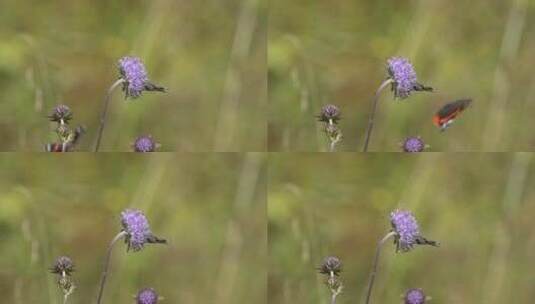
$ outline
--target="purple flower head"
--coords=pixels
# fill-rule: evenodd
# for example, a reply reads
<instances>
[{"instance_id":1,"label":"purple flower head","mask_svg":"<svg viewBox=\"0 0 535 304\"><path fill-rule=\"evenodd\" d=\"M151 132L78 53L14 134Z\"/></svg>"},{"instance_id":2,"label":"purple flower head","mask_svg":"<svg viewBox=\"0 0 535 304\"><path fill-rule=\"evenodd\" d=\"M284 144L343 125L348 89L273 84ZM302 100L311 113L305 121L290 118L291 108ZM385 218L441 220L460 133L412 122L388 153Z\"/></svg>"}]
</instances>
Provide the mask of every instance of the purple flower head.
<instances>
[{"instance_id":1,"label":"purple flower head","mask_svg":"<svg viewBox=\"0 0 535 304\"><path fill-rule=\"evenodd\" d=\"M134 98L140 97L143 91L159 91L163 92L166 90L162 87L159 87L149 82L146 70L142 62L139 58L135 57L130 57L126 56L119 60L119 69L121 76L124 81L123 88L124 93L125 91L125 98L131 97Z\"/></svg>"},{"instance_id":2,"label":"purple flower head","mask_svg":"<svg viewBox=\"0 0 535 304\"><path fill-rule=\"evenodd\" d=\"M334 275L338 276L339 274L342 270L342 264L338 257L333 256L329 256L325 258L323 262L318 269L321 274L331 275L331 273Z\"/></svg>"},{"instance_id":3,"label":"purple flower head","mask_svg":"<svg viewBox=\"0 0 535 304\"><path fill-rule=\"evenodd\" d=\"M387 69L389 76L392 80L392 89L396 98L400 98L402 99L406 98L410 95L412 91L432 91L433 88L424 86L418 83L416 73L412 65L406 58L398 57L393 57L388 60Z\"/></svg>"},{"instance_id":4,"label":"purple flower head","mask_svg":"<svg viewBox=\"0 0 535 304\"><path fill-rule=\"evenodd\" d=\"M150 152L154 152L159 145L153 139L150 135L146 136L141 136L137 138L133 145L134 151L143 153Z\"/></svg>"},{"instance_id":5,"label":"purple flower head","mask_svg":"<svg viewBox=\"0 0 535 304\"><path fill-rule=\"evenodd\" d=\"M132 249L134 252L139 251L143 248L146 243L166 243L166 240L160 239L153 235L150 229L148 221L144 214L140 210L132 209L126 209L121 213L121 217L122 221L123 231L126 232L125 242L127 245L127 250Z\"/></svg>"},{"instance_id":6,"label":"purple flower head","mask_svg":"<svg viewBox=\"0 0 535 304\"><path fill-rule=\"evenodd\" d=\"M406 293L404 298L405 304L424 304L426 300L426 297L422 289L409 289Z\"/></svg>"},{"instance_id":7,"label":"purple flower head","mask_svg":"<svg viewBox=\"0 0 535 304\"><path fill-rule=\"evenodd\" d=\"M140 290L136 298L137 304L156 304L158 301L158 295L153 288L146 288L141 290Z\"/></svg>"},{"instance_id":8,"label":"purple flower head","mask_svg":"<svg viewBox=\"0 0 535 304\"><path fill-rule=\"evenodd\" d=\"M317 116L319 121L326 122L330 122L337 123L337 122L340 118L340 111L338 107L334 105L330 104L323 106L320 115Z\"/></svg>"},{"instance_id":9,"label":"purple flower head","mask_svg":"<svg viewBox=\"0 0 535 304\"><path fill-rule=\"evenodd\" d=\"M405 139L405 140L402 144L403 151L406 152L412 153L419 152L423 152L426 147L426 146L423 140L419 137L409 137Z\"/></svg>"},{"instance_id":10,"label":"purple flower head","mask_svg":"<svg viewBox=\"0 0 535 304\"><path fill-rule=\"evenodd\" d=\"M402 210L394 210L390 215L392 229L395 233L395 238L394 242L396 246L396 251L408 252L416 245L427 245L438 246L438 242L432 241L427 239L420 235L418 224L414 216L410 211Z\"/></svg>"},{"instance_id":11,"label":"purple flower head","mask_svg":"<svg viewBox=\"0 0 535 304\"><path fill-rule=\"evenodd\" d=\"M69 275L69 277L74 270L74 265L71 259L67 256L61 256L56 259L54 266L50 268L51 273L59 274L63 276L65 275Z\"/></svg>"},{"instance_id":12,"label":"purple flower head","mask_svg":"<svg viewBox=\"0 0 535 304\"><path fill-rule=\"evenodd\" d=\"M50 121L62 123L68 123L68 121L72 119L72 113L69 107L65 105L61 104L56 106L48 117Z\"/></svg>"}]
</instances>

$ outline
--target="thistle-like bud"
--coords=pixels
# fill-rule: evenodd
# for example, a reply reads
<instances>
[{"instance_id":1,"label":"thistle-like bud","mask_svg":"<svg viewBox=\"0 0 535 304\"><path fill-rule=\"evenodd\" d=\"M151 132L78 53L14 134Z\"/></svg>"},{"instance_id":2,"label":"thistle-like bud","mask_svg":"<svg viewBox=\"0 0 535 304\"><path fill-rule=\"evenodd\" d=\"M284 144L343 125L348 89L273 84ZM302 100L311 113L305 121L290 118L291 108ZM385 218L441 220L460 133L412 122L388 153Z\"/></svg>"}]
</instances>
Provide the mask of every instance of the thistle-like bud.
<instances>
[{"instance_id":1,"label":"thistle-like bud","mask_svg":"<svg viewBox=\"0 0 535 304\"><path fill-rule=\"evenodd\" d=\"M331 276L339 276L339 275L342 270L342 264L339 258L338 258L334 256L327 256L323 261L318 270L321 274L325 274Z\"/></svg>"},{"instance_id":2,"label":"thistle-like bud","mask_svg":"<svg viewBox=\"0 0 535 304\"><path fill-rule=\"evenodd\" d=\"M58 105L54 108L49 116L50 121L57 122L61 124L65 123L69 123L67 122L72 119L72 113L69 107L65 105L61 104L59 105Z\"/></svg>"},{"instance_id":3,"label":"thistle-like bud","mask_svg":"<svg viewBox=\"0 0 535 304\"><path fill-rule=\"evenodd\" d=\"M322 264L318 267L318 271L322 274L327 275L325 282L326 285L329 289L334 300L342 291L343 285L339 277L340 273L342 270L342 264L339 258L332 256L328 256L323 260Z\"/></svg>"},{"instance_id":4,"label":"thistle-like bud","mask_svg":"<svg viewBox=\"0 0 535 304\"><path fill-rule=\"evenodd\" d=\"M340 118L340 111L338 107L334 105L330 104L328 104L322 107L321 113L317 116L319 121L325 122L328 123L337 123Z\"/></svg>"},{"instance_id":5,"label":"thistle-like bud","mask_svg":"<svg viewBox=\"0 0 535 304\"><path fill-rule=\"evenodd\" d=\"M60 274L58 275L65 276L70 276L73 271L74 273L74 265L71 258L67 256L61 256L56 259L56 260L54 264L50 269L51 273Z\"/></svg>"}]
</instances>

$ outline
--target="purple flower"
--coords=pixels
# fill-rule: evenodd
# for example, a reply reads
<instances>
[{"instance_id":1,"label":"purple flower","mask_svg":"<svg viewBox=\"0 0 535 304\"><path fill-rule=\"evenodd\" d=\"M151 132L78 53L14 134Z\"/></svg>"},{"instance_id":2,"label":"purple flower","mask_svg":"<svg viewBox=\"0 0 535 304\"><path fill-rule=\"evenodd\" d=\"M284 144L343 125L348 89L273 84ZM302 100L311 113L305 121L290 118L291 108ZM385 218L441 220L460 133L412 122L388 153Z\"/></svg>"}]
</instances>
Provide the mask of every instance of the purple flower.
<instances>
[{"instance_id":1,"label":"purple flower","mask_svg":"<svg viewBox=\"0 0 535 304\"><path fill-rule=\"evenodd\" d=\"M156 304L158 301L158 296L154 289L150 288L146 288L141 290L140 290L136 298L137 304Z\"/></svg>"},{"instance_id":2,"label":"purple flower","mask_svg":"<svg viewBox=\"0 0 535 304\"><path fill-rule=\"evenodd\" d=\"M396 241L397 249L404 252L409 251L413 247L416 242L416 238L420 235L419 230L418 224L415 218L410 211L398 210L391 212L391 222L393 229L396 233Z\"/></svg>"},{"instance_id":3,"label":"purple flower","mask_svg":"<svg viewBox=\"0 0 535 304\"><path fill-rule=\"evenodd\" d=\"M51 273L59 274L63 276L65 275L69 275L69 277L74 270L74 265L71 259L67 256L61 256L56 259L54 266L50 268Z\"/></svg>"},{"instance_id":4,"label":"purple flower","mask_svg":"<svg viewBox=\"0 0 535 304\"><path fill-rule=\"evenodd\" d=\"M389 76L392 80L392 90L396 98L400 98L402 99L406 98L410 95L412 91L432 91L432 87L427 87L418 83L416 73L412 65L406 58L398 57L393 57L388 60L387 69Z\"/></svg>"},{"instance_id":5,"label":"purple flower","mask_svg":"<svg viewBox=\"0 0 535 304\"><path fill-rule=\"evenodd\" d=\"M340 118L340 111L338 107L334 105L330 104L323 106L320 115L317 116L319 121L326 122L331 122L337 123L337 122Z\"/></svg>"},{"instance_id":6,"label":"purple flower","mask_svg":"<svg viewBox=\"0 0 535 304\"><path fill-rule=\"evenodd\" d=\"M132 249L134 252L139 251L144 247L145 243L166 243L165 239L160 239L153 235L150 229L148 221L145 216L140 210L132 209L125 209L121 214L123 230L126 234L125 241L127 245L127 250Z\"/></svg>"},{"instance_id":7,"label":"purple flower","mask_svg":"<svg viewBox=\"0 0 535 304\"><path fill-rule=\"evenodd\" d=\"M119 70L123 80L124 80L123 89L125 93L125 98L131 97L134 98L140 97L143 91L159 91L163 92L166 90L162 87L159 87L149 82L146 70L142 62L139 58L135 57L127 57L120 58L119 63Z\"/></svg>"},{"instance_id":8,"label":"purple flower","mask_svg":"<svg viewBox=\"0 0 535 304\"><path fill-rule=\"evenodd\" d=\"M419 137L410 137L406 138L404 142L402 144L403 151L406 152L412 153L419 152L423 152L426 147L426 146L422 139L418 136Z\"/></svg>"},{"instance_id":9,"label":"purple flower","mask_svg":"<svg viewBox=\"0 0 535 304\"><path fill-rule=\"evenodd\" d=\"M395 238L394 242L396 246L396 251L408 252L416 245L427 245L438 246L437 242L429 240L420 235L418 224L414 216L410 211L402 210L396 210L390 213L390 217L392 228L395 233Z\"/></svg>"},{"instance_id":10,"label":"purple flower","mask_svg":"<svg viewBox=\"0 0 535 304\"><path fill-rule=\"evenodd\" d=\"M338 257L333 256L329 256L325 258L323 262L318 269L321 274L323 274L330 275L331 273L337 276L339 275L339 274L342 270L342 266L341 262Z\"/></svg>"},{"instance_id":11,"label":"purple flower","mask_svg":"<svg viewBox=\"0 0 535 304\"><path fill-rule=\"evenodd\" d=\"M135 153L136 152L140 152L144 153L149 152L154 152L159 145L153 139L150 135L146 136L141 136L137 138L133 145Z\"/></svg>"},{"instance_id":12,"label":"purple flower","mask_svg":"<svg viewBox=\"0 0 535 304\"><path fill-rule=\"evenodd\" d=\"M61 104L56 106L48 117L50 121L62 123L68 123L68 121L72 119L72 113L69 107L65 105Z\"/></svg>"},{"instance_id":13,"label":"purple flower","mask_svg":"<svg viewBox=\"0 0 535 304\"><path fill-rule=\"evenodd\" d=\"M426 299L426 297L422 289L409 289L406 293L405 297L404 298L405 304L424 304Z\"/></svg>"}]
</instances>

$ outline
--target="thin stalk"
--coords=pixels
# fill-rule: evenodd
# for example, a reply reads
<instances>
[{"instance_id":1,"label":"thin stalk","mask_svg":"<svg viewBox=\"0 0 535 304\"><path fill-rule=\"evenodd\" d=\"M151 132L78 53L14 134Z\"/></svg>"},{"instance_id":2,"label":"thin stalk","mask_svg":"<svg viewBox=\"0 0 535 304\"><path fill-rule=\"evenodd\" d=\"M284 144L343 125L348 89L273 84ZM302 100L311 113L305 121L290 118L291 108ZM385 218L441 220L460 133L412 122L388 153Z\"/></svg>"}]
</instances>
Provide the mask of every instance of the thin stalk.
<instances>
[{"instance_id":1,"label":"thin stalk","mask_svg":"<svg viewBox=\"0 0 535 304\"><path fill-rule=\"evenodd\" d=\"M103 103L103 109L100 118L100 123L97 137L94 148L94 152L98 152L99 149L102 136L106 121L107 111L108 113L109 102L110 102L113 91L116 87L124 83L124 79L121 78L116 81L108 90Z\"/></svg>"},{"instance_id":2,"label":"thin stalk","mask_svg":"<svg viewBox=\"0 0 535 304\"><path fill-rule=\"evenodd\" d=\"M105 284L107 277L109 267L111 258L112 249L116 242L123 238L126 234L126 232L122 231L116 235L114 239L110 242L107 252L104 269L102 273L101 279L100 288L97 300L97 304L100 304L101 302L102 297Z\"/></svg>"},{"instance_id":3,"label":"thin stalk","mask_svg":"<svg viewBox=\"0 0 535 304\"><path fill-rule=\"evenodd\" d=\"M389 78L382 83L376 92L372 103L372 110L370 114L370 115L366 132L364 145L363 150L363 152L367 152L369 142L374 124L374 120L378 102L380 94L384 88L388 86L393 80Z\"/></svg>"},{"instance_id":4,"label":"thin stalk","mask_svg":"<svg viewBox=\"0 0 535 304\"><path fill-rule=\"evenodd\" d=\"M338 294L339 293L333 293L331 297L331 304L336 304L336 298Z\"/></svg>"},{"instance_id":5,"label":"thin stalk","mask_svg":"<svg viewBox=\"0 0 535 304\"><path fill-rule=\"evenodd\" d=\"M336 143L338 142L334 141L331 140L330 144L329 145L329 152L335 152Z\"/></svg>"},{"instance_id":6,"label":"thin stalk","mask_svg":"<svg viewBox=\"0 0 535 304\"><path fill-rule=\"evenodd\" d=\"M371 273L370 274L369 284L368 286L365 304L368 304L370 299L372 289L377 271L379 258L381 249L383 245L388 239L396 234L393 230L387 234L382 240L380 240L377 246Z\"/></svg>"}]
</instances>

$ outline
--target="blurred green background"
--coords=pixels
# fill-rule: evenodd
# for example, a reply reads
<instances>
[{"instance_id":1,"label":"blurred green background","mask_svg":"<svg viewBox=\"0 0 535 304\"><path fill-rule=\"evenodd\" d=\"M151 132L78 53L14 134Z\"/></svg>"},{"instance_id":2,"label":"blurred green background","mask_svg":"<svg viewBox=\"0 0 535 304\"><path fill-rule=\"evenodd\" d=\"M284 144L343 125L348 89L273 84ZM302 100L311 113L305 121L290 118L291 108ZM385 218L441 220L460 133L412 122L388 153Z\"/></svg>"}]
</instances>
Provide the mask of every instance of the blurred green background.
<instances>
[{"instance_id":1,"label":"blurred green background","mask_svg":"<svg viewBox=\"0 0 535 304\"><path fill-rule=\"evenodd\" d=\"M345 138L338 150L349 151L361 151L372 97L386 75L385 67L388 57L401 56L409 58L414 65L420 81L435 88L436 93L416 93L407 100L395 101L387 89L381 96L374 132L370 145L370 151L399 151L399 144L405 137L420 135L431 147L430 151L531 151L535 149L535 136L532 131L535 108L535 77L531 69L535 62L535 2L527 0L430 1L426 0L400 1L348 1L344 0L318 1L300 0L290 1L272 0L270 4L268 49L269 91L268 146L270 151L324 151L328 148L321 124L314 120L322 105L330 103L340 106L343 116L340 126ZM433 115L445 102L470 96L474 102L449 130L441 134L431 121Z\"/></svg>"},{"instance_id":2,"label":"blurred green background","mask_svg":"<svg viewBox=\"0 0 535 304\"><path fill-rule=\"evenodd\" d=\"M372 303L402 303L400 296L409 288L420 287L434 299L429 303L481 303L490 304L513 303L532 303L534 298L535 234L533 219L535 212L535 161L531 154L490 153L486 154L461 153L451 154L428 153L419 155L393 154L353 154L343 153L335 154L274 154L270 159L268 197L269 271L268 303L288 304L293 303L329 303L330 295L316 269L326 255L337 255L342 261L344 270L341 275L345 288L336 303L362 303L376 244L390 230L389 213L397 208L409 209L416 215L423 236L441 242L441 247L418 246L412 252L396 254L392 241L385 244L379 263L379 268Z\"/></svg>"},{"instance_id":3,"label":"blurred green background","mask_svg":"<svg viewBox=\"0 0 535 304\"><path fill-rule=\"evenodd\" d=\"M264 0L212 0L198 1L164 0L71 1L3 0L0 4L0 83L1 98L0 111L0 151L41 151L43 144L54 139L53 125L48 123L46 117L55 104L64 103L71 107L74 113L73 123L86 125L89 129L78 150L88 151L94 141L103 98L106 91L118 77L117 60L126 55L138 56L143 60L152 81L167 88L168 94L145 92L142 98L125 102L123 94L118 89L114 95L102 144L102 151L131 151L130 145L138 135L150 134L163 145L160 151L265 151L266 133L266 17Z\"/></svg>"},{"instance_id":4,"label":"blurred green background","mask_svg":"<svg viewBox=\"0 0 535 304\"><path fill-rule=\"evenodd\" d=\"M149 245L141 251L127 253L123 242L117 244L113 252L111 271L105 291L103 303L134 303L133 296L140 288L153 287L165 298L164 303L265 303L267 251L265 189L266 182L264 157L260 154L175 154L161 153L150 156L119 153L103 155L76 154L62 155L38 154L0 155L0 291L3 303L21 304L34 303L61 303L61 295L55 283L55 275L49 273L48 269L58 255L69 255L75 261L76 271L73 276L78 286L68 303L94 303L107 245L121 229L120 212L126 208L138 208L145 212L154 234L168 240L169 246Z\"/></svg>"}]
</instances>

